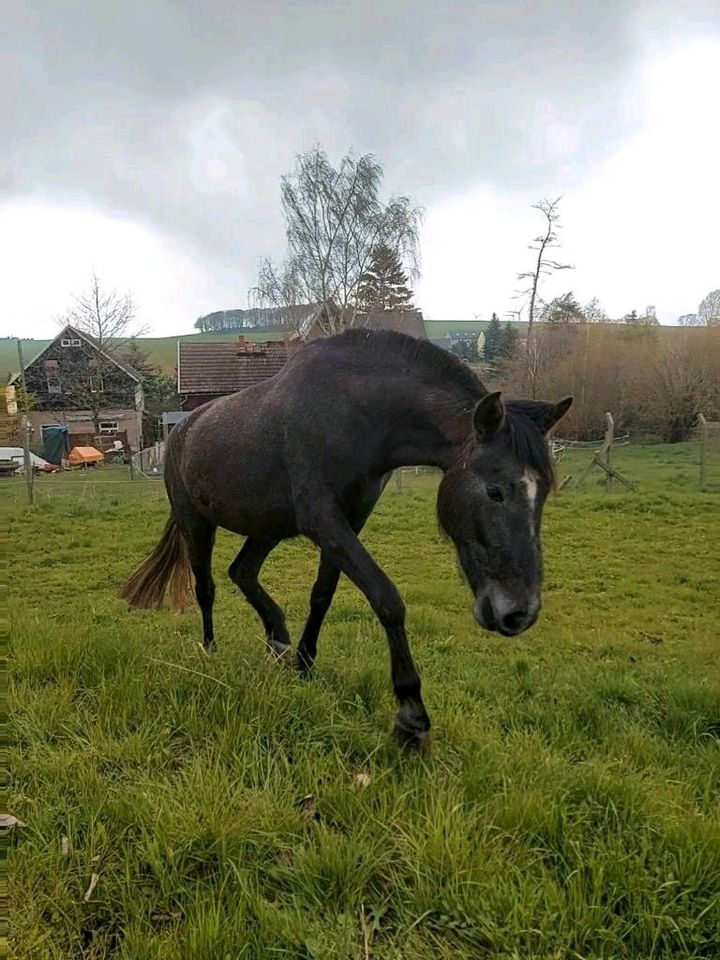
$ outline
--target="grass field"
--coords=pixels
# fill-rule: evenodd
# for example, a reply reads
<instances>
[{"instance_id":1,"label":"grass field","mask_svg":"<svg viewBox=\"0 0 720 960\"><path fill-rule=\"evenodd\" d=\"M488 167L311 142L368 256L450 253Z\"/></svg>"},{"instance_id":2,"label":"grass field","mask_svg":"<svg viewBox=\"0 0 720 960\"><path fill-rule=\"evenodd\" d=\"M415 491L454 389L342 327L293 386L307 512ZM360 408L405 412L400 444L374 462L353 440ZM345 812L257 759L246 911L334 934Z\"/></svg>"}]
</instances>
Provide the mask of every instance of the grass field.
<instances>
[{"instance_id":1,"label":"grass field","mask_svg":"<svg viewBox=\"0 0 720 960\"><path fill-rule=\"evenodd\" d=\"M697 492L696 444L617 450L617 466L640 483L637 492L605 494L600 479L551 500L545 516L546 578L544 611L535 629L512 641L481 632L472 622L469 597L434 520L435 476L406 474L402 489L388 488L364 539L400 587L408 605L408 624L435 730L430 758L401 757L388 739L393 713L385 640L361 596L343 582L321 637L315 682L308 684L268 660L255 617L224 574L239 540L221 534L216 553L218 651L209 658L198 652L198 614L128 612L117 597L120 582L158 537L166 511L160 484L125 482L121 468L42 479L33 510L23 504L22 485L6 485L12 610L11 769L9 811L26 824L11 833L11 938L17 960L112 957L116 960L226 960L249 958L416 960L498 958L513 960L709 959L720 957L720 726L719 496ZM310 546L299 541L283 545L267 562L263 581L284 604L294 637L300 629L317 558ZM588 454L573 453L566 466L576 470Z\"/></svg>"}]
</instances>

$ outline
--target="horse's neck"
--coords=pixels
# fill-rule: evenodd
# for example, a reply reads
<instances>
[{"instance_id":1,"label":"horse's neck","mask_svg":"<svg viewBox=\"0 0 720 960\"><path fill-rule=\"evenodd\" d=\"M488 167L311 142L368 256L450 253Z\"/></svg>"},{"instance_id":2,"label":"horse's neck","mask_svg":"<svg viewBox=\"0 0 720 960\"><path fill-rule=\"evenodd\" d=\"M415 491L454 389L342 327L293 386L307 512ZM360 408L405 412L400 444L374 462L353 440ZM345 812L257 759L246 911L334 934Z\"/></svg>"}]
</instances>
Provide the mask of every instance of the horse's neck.
<instances>
[{"instance_id":1,"label":"horse's neck","mask_svg":"<svg viewBox=\"0 0 720 960\"><path fill-rule=\"evenodd\" d=\"M389 467L424 465L435 466L445 470L456 458L460 450L465 446L470 429L473 401L460 396L450 387L432 388L419 384L416 390L413 385L404 396L404 409L394 424L390 440Z\"/></svg>"}]
</instances>

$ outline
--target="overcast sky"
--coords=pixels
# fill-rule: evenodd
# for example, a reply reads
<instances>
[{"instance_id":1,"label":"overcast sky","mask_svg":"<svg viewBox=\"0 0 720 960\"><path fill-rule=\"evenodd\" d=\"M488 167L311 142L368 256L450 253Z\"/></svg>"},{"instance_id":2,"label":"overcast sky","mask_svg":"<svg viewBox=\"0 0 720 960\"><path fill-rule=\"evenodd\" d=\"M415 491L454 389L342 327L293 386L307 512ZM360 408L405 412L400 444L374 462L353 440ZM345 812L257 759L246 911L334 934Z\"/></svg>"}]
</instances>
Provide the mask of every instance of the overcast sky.
<instances>
[{"instance_id":1,"label":"overcast sky","mask_svg":"<svg viewBox=\"0 0 720 960\"><path fill-rule=\"evenodd\" d=\"M282 254L284 240L278 177L292 167L295 154L319 141L335 160L348 150L375 153L385 165L387 191L408 193L426 208L417 301L429 318L459 320L514 309L515 274L528 266L527 244L540 225L530 203L562 194L564 256L577 266L546 293L573 290L582 302L597 294L611 315L655 305L661 322L673 322L720 283L720 122L720 3L716 0L620 0L598 5L567 0L442 3L437 0L295 0L105 0L92 4L70 0L13 0L0 37L4 94L0 101L0 256L3 300L0 335L45 336L56 333L56 317L95 270L105 283L134 294L142 320L158 335L190 331L198 314L245 305L260 256Z\"/></svg>"}]
</instances>

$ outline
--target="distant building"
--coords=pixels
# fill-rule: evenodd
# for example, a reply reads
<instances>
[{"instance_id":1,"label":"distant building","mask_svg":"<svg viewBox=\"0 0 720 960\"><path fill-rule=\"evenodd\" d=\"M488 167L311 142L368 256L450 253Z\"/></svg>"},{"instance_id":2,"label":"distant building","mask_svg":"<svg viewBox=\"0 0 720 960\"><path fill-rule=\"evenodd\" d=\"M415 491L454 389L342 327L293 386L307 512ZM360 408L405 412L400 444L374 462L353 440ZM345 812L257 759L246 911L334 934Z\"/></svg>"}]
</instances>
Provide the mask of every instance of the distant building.
<instances>
[{"instance_id":1,"label":"distant building","mask_svg":"<svg viewBox=\"0 0 720 960\"><path fill-rule=\"evenodd\" d=\"M254 342L240 335L235 342L205 342L178 341L177 386L182 411L190 411L205 403L263 381L278 373L287 361L292 348L287 340Z\"/></svg>"},{"instance_id":2,"label":"distant building","mask_svg":"<svg viewBox=\"0 0 720 960\"><path fill-rule=\"evenodd\" d=\"M429 338L431 343L436 346L449 352L452 352L453 346L453 340L448 336L443 337L433 337Z\"/></svg>"},{"instance_id":3,"label":"distant building","mask_svg":"<svg viewBox=\"0 0 720 960\"><path fill-rule=\"evenodd\" d=\"M68 324L40 353L25 365L25 378L28 392L35 398L29 417L34 433L34 446L39 443L43 426L49 424L67 424L70 445L111 446L116 437L136 449L140 444L142 433L142 413L145 406L141 375L113 353L100 349L90 336ZM19 372L9 382L16 385L21 381ZM99 435L94 419L98 419Z\"/></svg>"}]
</instances>

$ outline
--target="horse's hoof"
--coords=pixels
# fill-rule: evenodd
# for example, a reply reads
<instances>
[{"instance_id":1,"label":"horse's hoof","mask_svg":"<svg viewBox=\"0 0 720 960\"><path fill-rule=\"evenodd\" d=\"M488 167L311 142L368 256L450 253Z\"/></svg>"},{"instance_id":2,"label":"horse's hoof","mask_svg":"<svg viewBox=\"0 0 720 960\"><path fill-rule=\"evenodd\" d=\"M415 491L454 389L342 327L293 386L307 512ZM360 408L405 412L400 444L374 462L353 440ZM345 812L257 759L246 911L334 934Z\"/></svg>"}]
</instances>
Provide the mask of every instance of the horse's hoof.
<instances>
[{"instance_id":1,"label":"horse's hoof","mask_svg":"<svg viewBox=\"0 0 720 960\"><path fill-rule=\"evenodd\" d=\"M313 664L306 661L299 651L295 659L295 667L300 678L304 680L311 680L313 677Z\"/></svg>"},{"instance_id":2,"label":"horse's hoof","mask_svg":"<svg viewBox=\"0 0 720 960\"><path fill-rule=\"evenodd\" d=\"M422 756L426 756L430 753L431 743L431 734L430 729L420 730L412 730L402 727L396 721L393 732L393 735L396 742L404 752L417 754Z\"/></svg>"},{"instance_id":3,"label":"horse's hoof","mask_svg":"<svg viewBox=\"0 0 720 960\"><path fill-rule=\"evenodd\" d=\"M288 644L283 644L273 640L267 640L267 646L268 650L276 662L285 665L291 664L293 658L289 655L292 647Z\"/></svg>"}]
</instances>

